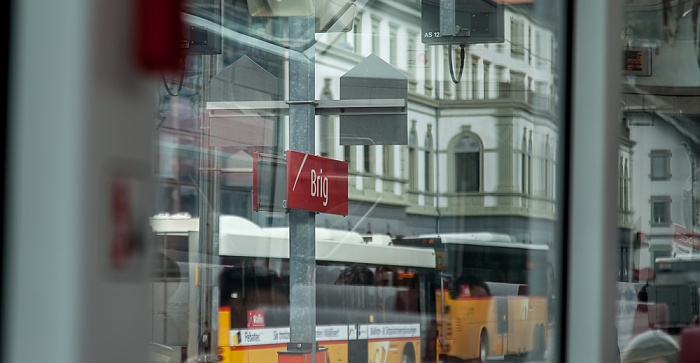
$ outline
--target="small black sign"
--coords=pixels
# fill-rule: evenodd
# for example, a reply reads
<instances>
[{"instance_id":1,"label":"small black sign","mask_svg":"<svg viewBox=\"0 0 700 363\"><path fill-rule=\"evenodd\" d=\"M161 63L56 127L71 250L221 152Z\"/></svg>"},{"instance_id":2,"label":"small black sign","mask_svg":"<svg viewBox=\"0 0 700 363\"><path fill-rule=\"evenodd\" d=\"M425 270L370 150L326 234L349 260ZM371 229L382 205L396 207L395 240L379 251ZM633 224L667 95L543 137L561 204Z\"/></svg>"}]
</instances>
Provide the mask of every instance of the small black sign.
<instances>
[{"instance_id":1,"label":"small black sign","mask_svg":"<svg viewBox=\"0 0 700 363\"><path fill-rule=\"evenodd\" d=\"M651 76L651 48L646 48L631 47L625 49L623 52L623 74L627 75L648 77Z\"/></svg>"}]
</instances>

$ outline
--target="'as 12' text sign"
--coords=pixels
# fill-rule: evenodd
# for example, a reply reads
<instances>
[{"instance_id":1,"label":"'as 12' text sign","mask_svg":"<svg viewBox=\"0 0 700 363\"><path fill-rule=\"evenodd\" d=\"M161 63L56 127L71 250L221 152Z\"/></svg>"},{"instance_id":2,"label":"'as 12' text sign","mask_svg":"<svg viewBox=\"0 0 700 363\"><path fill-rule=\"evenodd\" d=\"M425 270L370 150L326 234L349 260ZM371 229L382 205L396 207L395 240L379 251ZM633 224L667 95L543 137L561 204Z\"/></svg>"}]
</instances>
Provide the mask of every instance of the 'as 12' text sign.
<instances>
[{"instance_id":1,"label":"'as 12' text sign","mask_svg":"<svg viewBox=\"0 0 700 363\"><path fill-rule=\"evenodd\" d=\"M298 209L342 215L348 215L348 164L345 162L289 150L287 154L287 200L286 207L292 209Z\"/></svg>"}]
</instances>

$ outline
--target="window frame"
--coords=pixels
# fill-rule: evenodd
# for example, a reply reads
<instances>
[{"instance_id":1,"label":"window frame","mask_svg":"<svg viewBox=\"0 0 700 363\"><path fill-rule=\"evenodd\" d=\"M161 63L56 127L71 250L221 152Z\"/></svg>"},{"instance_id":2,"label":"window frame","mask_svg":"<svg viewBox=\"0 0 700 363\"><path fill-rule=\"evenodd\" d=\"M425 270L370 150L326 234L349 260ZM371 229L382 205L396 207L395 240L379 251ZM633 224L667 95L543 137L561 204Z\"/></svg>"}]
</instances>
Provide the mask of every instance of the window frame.
<instances>
[{"instance_id":1,"label":"window frame","mask_svg":"<svg viewBox=\"0 0 700 363\"><path fill-rule=\"evenodd\" d=\"M650 213L650 226L655 227L667 227L672 224L671 211L672 197L665 195L656 195L650 197L649 201ZM659 220L656 216L657 213L655 205L658 203L664 203L663 218L666 220Z\"/></svg>"},{"instance_id":2,"label":"window frame","mask_svg":"<svg viewBox=\"0 0 700 363\"><path fill-rule=\"evenodd\" d=\"M450 190L455 193L467 194L470 193L479 193L483 192L483 166L484 146L482 140L476 134L469 132L459 134L450 142L449 147L450 163L456 167L450 169L452 173L449 179L450 185ZM477 184L476 188L474 189L461 190L459 186L460 184L458 180L459 175L456 171L457 169L456 164L459 162L458 153L455 149L459 141L467 138L470 138L476 141L479 147L479 151L473 152L477 154L476 160L478 163L477 170L478 168L478 174L475 179Z\"/></svg>"},{"instance_id":3,"label":"window frame","mask_svg":"<svg viewBox=\"0 0 700 363\"><path fill-rule=\"evenodd\" d=\"M649 156L650 168L649 176L650 180L655 181L663 181L672 179L671 166L671 161L672 153L670 150L654 149L649 152ZM656 171L654 160L662 160L664 165L660 166L665 170L661 171L662 175L658 175L654 172Z\"/></svg>"}]
</instances>

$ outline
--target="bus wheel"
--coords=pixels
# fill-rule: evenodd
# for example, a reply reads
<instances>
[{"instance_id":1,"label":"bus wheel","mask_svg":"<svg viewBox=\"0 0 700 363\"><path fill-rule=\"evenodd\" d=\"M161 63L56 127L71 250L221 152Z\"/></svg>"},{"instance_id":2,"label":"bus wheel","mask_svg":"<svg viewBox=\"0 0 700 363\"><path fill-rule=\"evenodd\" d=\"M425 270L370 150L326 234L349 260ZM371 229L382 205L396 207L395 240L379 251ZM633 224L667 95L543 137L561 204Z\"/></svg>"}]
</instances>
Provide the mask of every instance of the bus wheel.
<instances>
[{"instance_id":1,"label":"bus wheel","mask_svg":"<svg viewBox=\"0 0 700 363\"><path fill-rule=\"evenodd\" d=\"M530 360L535 361L540 361L544 358L545 348L544 328L540 326L537 326L533 335L533 345L532 350L530 353Z\"/></svg>"},{"instance_id":2,"label":"bus wheel","mask_svg":"<svg viewBox=\"0 0 700 363\"><path fill-rule=\"evenodd\" d=\"M487 361L489 352L488 351L488 341L487 332L483 329L480 336L479 347L479 362L485 362Z\"/></svg>"},{"instance_id":3,"label":"bus wheel","mask_svg":"<svg viewBox=\"0 0 700 363\"><path fill-rule=\"evenodd\" d=\"M406 344L404 351L402 356L401 363L415 363L415 353L412 345L410 344Z\"/></svg>"}]
</instances>

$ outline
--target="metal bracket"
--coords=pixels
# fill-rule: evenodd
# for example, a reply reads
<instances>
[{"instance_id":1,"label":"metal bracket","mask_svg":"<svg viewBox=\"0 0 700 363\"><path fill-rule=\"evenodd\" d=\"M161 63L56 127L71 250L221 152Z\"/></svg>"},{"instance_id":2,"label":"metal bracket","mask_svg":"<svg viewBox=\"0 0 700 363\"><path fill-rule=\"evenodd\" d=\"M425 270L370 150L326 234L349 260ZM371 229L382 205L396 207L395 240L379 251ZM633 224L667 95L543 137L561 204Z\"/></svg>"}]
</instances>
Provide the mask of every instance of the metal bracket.
<instances>
[{"instance_id":1,"label":"metal bracket","mask_svg":"<svg viewBox=\"0 0 700 363\"><path fill-rule=\"evenodd\" d=\"M455 18L456 15L455 0L440 0L440 11L439 16L440 22L440 36L453 36L457 34L457 30Z\"/></svg>"},{"instance_id":2,"label":"metal bracket","mask_svg":"<svg viewBox=\"0 0 700 363\"><path fill-rule=\"evenodd\" d=\"M251 116L264 117L268 116L271 117L289 115L289 104L310 104L315 105L316 115L383 115L390 114L394 115L407 113L407 99L354 99L352 100L327 100L305 101L245 101L207 102L206 107L209 117L214 118L241 117Z\"/></svg>"}]
</instances>

